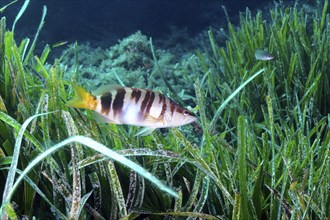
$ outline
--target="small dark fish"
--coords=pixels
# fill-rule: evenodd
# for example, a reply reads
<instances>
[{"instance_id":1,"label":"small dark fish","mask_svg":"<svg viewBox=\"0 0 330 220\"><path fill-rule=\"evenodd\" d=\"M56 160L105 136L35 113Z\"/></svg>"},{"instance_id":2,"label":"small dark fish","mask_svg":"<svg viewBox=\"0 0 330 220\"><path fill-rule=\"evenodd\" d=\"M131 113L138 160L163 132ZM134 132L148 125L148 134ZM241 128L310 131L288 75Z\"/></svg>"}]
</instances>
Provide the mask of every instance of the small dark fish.
<instances>
[{"instance_id":1,"label":"small dark fish","mask_svg":"<svg viewBox=\"0 0 330 220\"><path fill-rule=\"evenodd\" d=\"M266 61L271 60L275 57L272 54L267 51L257 50L255 52L255 57L257 60L261 60Z\"/></svg>"}]
</instances>

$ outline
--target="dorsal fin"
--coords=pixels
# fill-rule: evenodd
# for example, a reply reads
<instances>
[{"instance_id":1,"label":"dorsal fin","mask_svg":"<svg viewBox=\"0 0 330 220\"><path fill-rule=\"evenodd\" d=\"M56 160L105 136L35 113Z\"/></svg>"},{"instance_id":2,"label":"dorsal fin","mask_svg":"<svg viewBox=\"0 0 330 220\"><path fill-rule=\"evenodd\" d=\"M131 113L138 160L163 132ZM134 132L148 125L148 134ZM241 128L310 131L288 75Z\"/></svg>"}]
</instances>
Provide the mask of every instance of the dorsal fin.
<instances>
[{"instance_id":1,"label":"dorsal fin","mask_svg":"<svg viewBox=\"0 0 330 220\"><path fill-rule=\"evenodd\" d=\"M121 88L125 88L125 87L118 85L105 85L103 86L102 86L97 89L93 92L93 95L98 96L102 95Z\"/></svg>"}]
</instances>

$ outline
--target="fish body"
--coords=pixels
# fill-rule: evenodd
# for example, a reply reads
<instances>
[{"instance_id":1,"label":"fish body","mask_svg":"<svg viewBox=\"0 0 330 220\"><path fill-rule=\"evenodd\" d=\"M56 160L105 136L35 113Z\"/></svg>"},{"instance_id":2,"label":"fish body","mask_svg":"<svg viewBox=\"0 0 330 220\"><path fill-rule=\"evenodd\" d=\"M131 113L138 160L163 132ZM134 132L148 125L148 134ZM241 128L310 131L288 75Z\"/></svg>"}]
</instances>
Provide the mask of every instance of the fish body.
<instances>
[{"instance_id":1,"label":"fish body","mask_svg":"<svg viewBox=\"0 0 330 220\"><path fill-rule=\"evenodd\" d=\"M257 60L261 60L266 61L271 60L275 57L272 54L267 51L260 50L256 50L255 53L255 57Z\"/></svg>"},{"instance_id":2,"label":"fish body","mask_svg":"<svg viewBox=\"0 0 330 220\"><path fill-rule=\"evenodd\" d=\"M89 93L81 87L75 84L73 84L75 95L72 100L68 101L65 105L69 107L89 109L95 111L99 115L95 117L100 121L117 124L125 124L145 127L150 128L151 131L157 128L174 127L184 125L196 121L195 115L167 97L162 94L150 90L117 86L111 87L106 91L99 95L93 95Z\"/></svg>"}]
</instances>

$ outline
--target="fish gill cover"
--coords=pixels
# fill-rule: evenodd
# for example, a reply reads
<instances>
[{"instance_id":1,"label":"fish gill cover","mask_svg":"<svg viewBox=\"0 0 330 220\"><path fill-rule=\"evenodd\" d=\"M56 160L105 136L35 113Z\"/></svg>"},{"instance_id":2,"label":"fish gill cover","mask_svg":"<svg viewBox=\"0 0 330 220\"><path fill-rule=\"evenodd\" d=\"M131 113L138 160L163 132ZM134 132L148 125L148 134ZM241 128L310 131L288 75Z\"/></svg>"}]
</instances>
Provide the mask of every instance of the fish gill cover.
<instances>
[{"instance_id":1,"label":"fish gill cover","mask_svg":"<svg viewBox=\"0 0 330 220\"><path fill-rule=\"evenodd\" d=\"M141 219L186 219L327 219L330 214L330 169L329 80L330 20L327 1L268 2L261 5L256 1L239 2L235 1L181 1L175 5L173 1L114 2L98 1L27 1L0 1L0 42L0 170L1 218L78 219ZM152 89L171 98L197 115L197 124L157 131L147 136L134 136L139 128L134 126L97 123L91 111L65 107L65 102L73 97L73 84L78 83L91 91L108 84ZM273 56L273 60L255 59L256 50L266 51Z\"/></svg>"}]
</instances>

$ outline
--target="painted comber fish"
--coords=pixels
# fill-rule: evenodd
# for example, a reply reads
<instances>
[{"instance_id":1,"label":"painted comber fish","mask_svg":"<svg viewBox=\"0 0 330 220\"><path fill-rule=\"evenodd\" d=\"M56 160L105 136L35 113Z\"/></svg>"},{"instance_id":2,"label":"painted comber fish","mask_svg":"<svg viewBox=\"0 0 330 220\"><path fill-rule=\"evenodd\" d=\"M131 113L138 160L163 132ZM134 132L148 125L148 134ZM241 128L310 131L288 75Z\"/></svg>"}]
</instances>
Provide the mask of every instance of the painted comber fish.
<instances>
[{"instance_id":1,"label":"painted comber fish","mask_svg":"<svg viewBox=\"0 0 330 220\"><path fill-rule=\"evenodd\" d=\"M76 84L73 84L75 95L72 100L68 101L65 106L69 107L80 108L93 110L97 113L95 118L99 121L117 124L124 124L147 127L139 134L147 135L157 128L174 127L191 123L197 120L196 119L195 115L167 97L157 92L145 89L132 88L117 86L111 86L105 90L98 92L99 94L93 95L88 92Z\"/></svg>"}]
</instances>

